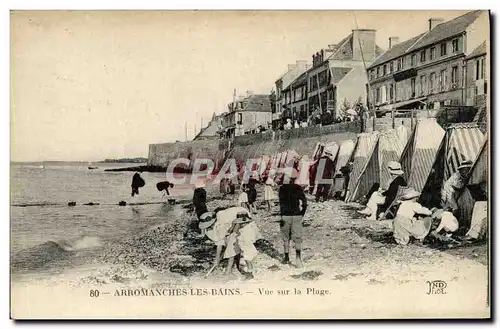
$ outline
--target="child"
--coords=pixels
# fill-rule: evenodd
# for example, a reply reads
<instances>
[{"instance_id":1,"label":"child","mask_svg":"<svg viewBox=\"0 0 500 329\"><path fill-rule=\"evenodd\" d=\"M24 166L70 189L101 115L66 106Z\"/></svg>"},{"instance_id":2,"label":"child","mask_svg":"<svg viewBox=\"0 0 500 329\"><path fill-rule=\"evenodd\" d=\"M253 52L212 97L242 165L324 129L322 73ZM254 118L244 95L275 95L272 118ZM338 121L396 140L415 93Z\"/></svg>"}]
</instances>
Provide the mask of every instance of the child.
<instances>
[{"instance_id":1,"label":"child","mask_svg":"<svg viewBox=\"0 0 500 329\"><path fill-rule=\"evenodd\" d=\"M458 221L451 211L445 211L447 210L432 208L432 218L440 221L437 229L432 232L432 235L436 236L442 232L443 230L447 237L451 237L451 234L457 231L459 227Z\"/></svg>"},{"instance_id":2,"label":"child","mask_svg":"<svg viewBox=\"0 0 500 329\"><path fill-rule=\"evenodd\" d=\"M253 243L261 237L256 224L251 220L251 216L248 210L241 207L232 207L221 211L216 214L212 213L204 214L200 220L199 227L206 232L206 236L216 244L217 248L213 268L219 265L222 256L228 259L228 264L226 270L226 274L229 280L236 259L236 265L239 271L243 273L246 279L253 279L253 266L252 261L258 253ZM239 263L242 255L247 265L247 272L241 271ZM223 247L226 247L224 253L223 252Z\"/></svg>"},{"instance_id":3,"label":"child","mask_svg":"<svg viewBox=\"0 0 500 329\"><path fill-rule=\"evenodd\" d=\"M276 198L273 188L276 185L274 181L270 175L265 182L264 193L264 200L266 201L268 209L268 212L271 212L271 204Z\"/></svg>"},{"instance_id":4,"label":"child","mask_svg":"<svg viewBox=\"0 0 500 329\"><path fill-rule=\"evenodd\" d=\"M248 197L246 184L243 184L241 190L241 192L238 198L237 206L245 208L249 210Z\"/></svg>"},{"instance_id":5,"label":"child","mask_svg":"<svg viewBox=\"0 0 500 329\"><path fill-rule=\"evenodd\" d=\"M431 228L432 221L431 217L426 217L420 220L415 218L415 215L431 216L432 212L428 209L420 205L417 201L420 193L412 188L408 188L403 196L401 197L402 201L399 207L393 222L393 234L397 243L401 245L408 245L411 236L422 242L429 232Z\"/></svg>"}]
</instances>

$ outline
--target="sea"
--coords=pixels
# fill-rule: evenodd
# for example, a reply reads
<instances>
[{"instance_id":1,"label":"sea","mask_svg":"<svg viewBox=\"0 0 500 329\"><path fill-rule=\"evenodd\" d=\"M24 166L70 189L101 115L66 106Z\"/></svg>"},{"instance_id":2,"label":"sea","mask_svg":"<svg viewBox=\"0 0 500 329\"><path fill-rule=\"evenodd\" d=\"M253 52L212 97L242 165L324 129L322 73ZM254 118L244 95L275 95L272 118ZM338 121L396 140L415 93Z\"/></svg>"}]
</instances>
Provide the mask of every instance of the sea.
<instances>
[{"instance_id":1,"label":"sea","mask_svg":"<svg viewBox=\"0 0 500 329\"><path fill-rule=\"evenodd\" d=\"M104 169L131 167L139 164L112 163L94 163L99 168L91 170L88 163L73 162L11 163L10 170L10 263L11 280L44 280L86 265L92 266L96 254L108 244L130 236L148 228L168 221L171 207L156 187L156 183L166 180L165 173L141 173L147 185L140 189L139 195L131 197L131 182L134 171L108 172ZM189 199L192 194L192 185L182 184L170 189L170 193L176 200ZM118 206L119 201L126 201L128 206ZM75 202L76 206L68 206L68 202ZM95 205L84 205L91 203Z\"/></svg>"}]
</instances>

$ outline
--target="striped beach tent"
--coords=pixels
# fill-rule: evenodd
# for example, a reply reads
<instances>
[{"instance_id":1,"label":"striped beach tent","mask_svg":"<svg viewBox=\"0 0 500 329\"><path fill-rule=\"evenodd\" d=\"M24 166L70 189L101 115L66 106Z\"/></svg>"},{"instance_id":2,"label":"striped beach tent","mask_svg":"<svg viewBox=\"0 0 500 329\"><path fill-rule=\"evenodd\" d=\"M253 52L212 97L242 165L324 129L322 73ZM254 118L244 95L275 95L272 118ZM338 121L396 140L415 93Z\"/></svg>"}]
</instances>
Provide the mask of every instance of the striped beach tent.
<instances>
[{"instance_id":1,"label":"striped beach tent","mask_svg":"<svg viewBox=\"0 0 500 329\"><path fill-rule=\"evenodd\" d=\"M479 153L475 160L470 172L469 178L467 182L466 187L459 200L458 204L459 208L458 213L458 218L462 227L471 228L471 220L475 203L479 201L488 201L489 164L488 159L488 142L486 138Z\"/></svg>"},{"instance_id":2,"label":"striped beach tent","mask_svg":"<svg viewBox=\"0 0 500 329\"><path fill-rule=\"evenodd\" d=\"M372 133L363 133L359 134L357 139L355 148L350 159L352 163L352 171L351 171L348 189L346 197L346 202L351 202L357 200L362 194L361 188L358 188L359 184L359 180L369 160L374 159L371 155L373 154L375 146L377 145L378 136L378 132L374 132ZM377 159L373 161L379 161Z\"/></svg>"},{"instance_id":3,"label":"striped beach tent","mask_svg":"<svg viewBox=\"0 0 500 329\"><path fill-rule=\"evenodd\" d=\"M388 131L378 134L373 146L361 171L358 175L356 182L349 197L349 201L355 201L367 194L375 183L379 183L381 187L386 186L391 177L388 168L388 163L391 161L398 161L403 151L403 145L399 138L396 130L393 129Z\"/></svg>"},{"instance_id":4,"label":"striped beach tent","mask_svg":"<svg viewBox=\"0 0 500 329\"><path fill-rule=\"evenodd\" d=\"M462 161L475 161L484 143L485 136L481 131L476 123L460 123L454 124L447 128L445 135L440 145L430 174L422 190L422 194L420 198L421 203L429 207L435 206L439 206L441 194L441 189L444 183L450 176L456 172L459 165Z\"/></svg>"},{"instance_id":5,"label":"striped beach tent","mask_svg":"<svg viewBox=\"0 0 500 329\"><path fill-rule=\"evenodd\" d=\"M437 122L435 118L423 118L417 122L408 140L401 156L400 161L404 175L403 175L409 186L421 192L425 184L430 173L439 148L445 134L444 130Z\"/></svg>"},{"instance_id":6,"label":"striped beach tent","mask_svg":"<svg viewBox=\"0 0 500 329\"><path fill-rule=\"evenodd\" d=\"M445 148L446 156L444 178L446 181L456 171L461 162L467 160L474 161L479 153L481 148L484 143L485 137L476 123L462 123L454 125L448 129L446 149Z\"/></svg>"},{"instance_id":7,"label":"striped beach tent","mask_svg":"<svg viewBox=\"0 0 500 329\"><path fill-rule=\"evenodd\" d=\"M397 130L392 129L383 133L379 134L378 145L378 154L374 155L379 157L379 180L380 186L384 187L391 178L388 167L389 162L394 161L399 161L404 148L404 141L401 140L399 134Z\"/></svg>"},{"instance_id":8,"label":"striped beach tent","mask_svg":"<svg viewBox=\"0 0 500 329\"><path fill-rule=\"evenodd\" d=\"M315 147L311 158L312 159L314 160L318 158L322 155L324 147L325 147L324 143L322 143L318 142Z\"/></svg>"},{"instance_id":9,"label":"striped beach tent","mask_svg":"<svg viewBox=\"0 0 500 329\"><path fill-rule=\"evenodd\" d=\"M337 191L341 191L344 186L344 181L342 173L340 171L341 168L347 164L355 148L355 144L353 140L347 140L340 143L336 164L335 165L335 173L334 186L331 190L332 195Z\"/></svg>"}]
</instances>

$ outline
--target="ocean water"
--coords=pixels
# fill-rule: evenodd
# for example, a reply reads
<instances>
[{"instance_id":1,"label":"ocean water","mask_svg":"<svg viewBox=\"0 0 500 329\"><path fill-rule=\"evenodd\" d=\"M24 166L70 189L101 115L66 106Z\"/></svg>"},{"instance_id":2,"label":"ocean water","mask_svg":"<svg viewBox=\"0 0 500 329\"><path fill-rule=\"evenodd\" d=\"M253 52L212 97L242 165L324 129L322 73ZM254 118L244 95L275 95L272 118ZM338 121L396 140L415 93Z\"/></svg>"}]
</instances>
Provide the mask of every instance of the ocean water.
<instances>
[{"instance_id":1,"label":"ocean water","mask_svg":"<svg viewBox=\"0 0 500 329\"><path fill-rule=\"evenodd\" d=\"M11 164L11 195L10 238L12 279L16 280L17 274L27 275L50 276L69 268L92 263L93 255L109 243L131 235L147 228L167 221L172 206L163 204L128 205L132 203L152 203L165 201L156 187L156 183L165 179L165 173L143 173L142 176L146 182L139 195L132 198L130 185L134 172L104 172L105 168L116 168L132 166L137 164L96 164L99 168L95 170L88 170L88 163L46 163L44 168L40 168L40 164ZM192 187L187 184L175 186L170 192L177 200L189 198L192 194ZM118 206L119 201L126 201L128 206ZM76 202L76 206L70 208L67 204L72 201ZM90 202L100 204L95 206L83 205Z\"/></svg>"}]
</instances>

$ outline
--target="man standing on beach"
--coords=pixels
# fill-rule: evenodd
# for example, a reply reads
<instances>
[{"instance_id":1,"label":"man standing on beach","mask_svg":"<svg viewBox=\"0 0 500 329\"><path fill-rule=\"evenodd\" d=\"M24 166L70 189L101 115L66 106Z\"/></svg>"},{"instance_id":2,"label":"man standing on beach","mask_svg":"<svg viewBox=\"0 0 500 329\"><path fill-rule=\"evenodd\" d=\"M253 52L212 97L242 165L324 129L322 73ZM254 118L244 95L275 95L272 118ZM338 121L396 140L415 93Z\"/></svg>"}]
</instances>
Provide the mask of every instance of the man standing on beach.
<instances>
[{"instance_id":1,"label":"man standing on beach","mask_svg":"<svg viewBox=\"0 0 500 329\"><path fill-rule=\"evenodd\" d=\"M303 217L307 208L307 202L305 194L302 188L298 185L295 182L297 176L294 169L292 175L288 174L285 177L284 183L279 190L279 195L281 219L280 223L281 231L284 243L284 255L283 264L289 264L290 262L289 256L290 240L294 241L296 253L296 267L303 267L301 255L303 228Z\"/></svg>"}]
</instances>

